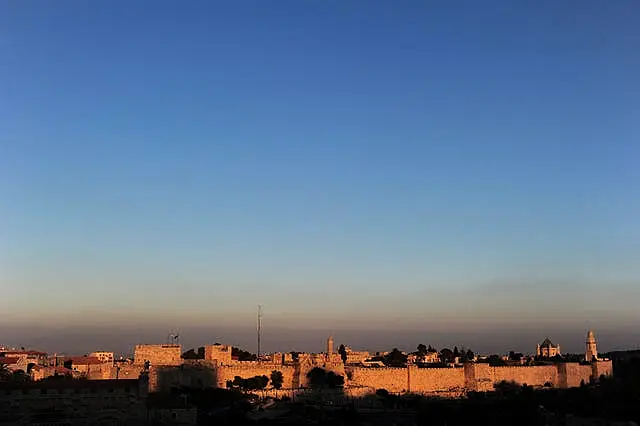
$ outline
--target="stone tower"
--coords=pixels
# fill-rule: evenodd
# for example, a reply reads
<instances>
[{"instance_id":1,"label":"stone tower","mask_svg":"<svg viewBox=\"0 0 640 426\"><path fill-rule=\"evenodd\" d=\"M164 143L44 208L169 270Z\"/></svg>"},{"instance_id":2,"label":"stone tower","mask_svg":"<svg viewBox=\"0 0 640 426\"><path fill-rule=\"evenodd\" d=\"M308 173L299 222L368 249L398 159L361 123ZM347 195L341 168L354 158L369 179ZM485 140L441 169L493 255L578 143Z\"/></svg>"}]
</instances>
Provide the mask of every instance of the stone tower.
<instances>
[{"instance_id":1,"label":"stone tower","mask_svg":"<svg viewBox=\"0 0 640 426\"><path fill-rule=\"evenodd\" d=\"M330 357L333 353L333 349L334 343L333 336L329 336L328 340L327 341L327 355Z\"/></svg>"},{"instance_id":2,"label":"stone tower","mask_svg":"<svg viewBox=\"0 0 640 426\"><path fill-rule=\"evenodd\" d=\"M593 331L589 329L586 339L586 343L585 360L589 362L593 360L598 358L596 342L595 336Z\"/></svg>"}]
</instances>

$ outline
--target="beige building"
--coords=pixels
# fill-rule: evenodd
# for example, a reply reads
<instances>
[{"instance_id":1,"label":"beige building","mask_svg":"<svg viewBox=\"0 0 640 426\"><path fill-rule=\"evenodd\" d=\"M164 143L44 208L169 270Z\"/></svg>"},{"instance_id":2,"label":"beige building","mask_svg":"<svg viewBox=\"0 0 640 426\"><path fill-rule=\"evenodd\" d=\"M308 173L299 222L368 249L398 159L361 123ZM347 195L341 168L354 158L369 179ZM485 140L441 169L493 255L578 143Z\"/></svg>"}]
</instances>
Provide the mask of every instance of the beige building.
<instances>
[{"instance_id":1,"label":"beige building","mask_svg":"<svg viewBox=\"0 0 640 426\"><path fill-rule=\"evenodd\" d=\"M205 352L204 359L208 361L215 361L221 365L228 365L232 364L232 347L229 345L223 345L217 343L217 344L205 346Z\"/></svg>"},{"instance_id":2,"label":"beige building","mask_svg":"<svg viewBox=\"0 0 640 426\"><path fill-rule=\"evenodd\" d=\"M439 352L427 352L426 354L422 355L409 354L407 360L411 363L424 364L428 364L439 363L440 361Z\"/></svg>"},{"instance_id":3,"label":"beige building","mask_svg":"<svg viewBox=\"0 0 640 426\"><path fill-rule=\"evenodd\" d=\"M182 358L181 345L177 344L170 344L154 345L145 344L141 345L136 345L134 351L134 364L139 365L143 365L148 362L150 366L165 366L178 365L182 364Z\"/></svg>"},{"instance_id":4,"label":"beige building","mask_svg":"<svg viewBox=\"0 0 640 426\"><path fill-rule=\"evenodd\" d=\"M101 362L105 363L109 363L113 364L114 360L114 352L98 351L97 352L93 352L89 354L89 357L94 357L100 360Z\"/></svg>"},{"instance_id":5,"label":"beige building","mask_svg":"<svg viewBox=\"0 0 640 426\"><path fill-rule=\"evenodd\" d=\"M371 353L367 351L353 351L350 347L346 347L345 349L347 357L346 364L359 364L367 359L371 358Z\"/></svg>"},{"instance_id":6,"label":"beige building","mask_svg":"<svg viewBox=\"0 0 640 426\"><path fill-rule=\"evenodd\" d=\"M83 356L79 357L72 357L65 360L64 366L72 371L76 376L85 377L92 379L98 379L109 378L112 363L103 362L96 357L88 357Z\"/></svg>"},{"instance_id":7,"label":"beige building","mask_svg":"<svg viewBox=\"0 0 640 426\"><path fill-rule=\"evenodd\" d=\"M33 366L39 365L44 366L49 364L47 353L33 350L11 350L9 351L4 351L0 352L0 358L5 360L4 364L8 365L9 369L14 370L21 370L28 373Z\"/></svg>"},{"instance_id":8,"label":"beige building","mask_svg":"<svg viewBox=\"0 0 640 426\"><path fill-rule=\"evenodd\" d=\"M536 354L537 356L545 358L551 358L561 354L560 349L560 345L556 345L552 343L548 336L541 344L537 345Z\"/></svg>"}]
</instances>

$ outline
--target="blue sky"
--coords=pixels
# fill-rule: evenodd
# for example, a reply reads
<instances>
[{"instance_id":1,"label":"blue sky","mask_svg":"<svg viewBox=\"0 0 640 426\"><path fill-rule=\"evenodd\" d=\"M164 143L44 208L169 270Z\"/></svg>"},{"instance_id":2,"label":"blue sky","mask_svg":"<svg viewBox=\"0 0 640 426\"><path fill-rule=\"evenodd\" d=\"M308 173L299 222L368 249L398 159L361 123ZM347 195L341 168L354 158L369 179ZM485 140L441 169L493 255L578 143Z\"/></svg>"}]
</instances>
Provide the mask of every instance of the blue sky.
<instances>
[{"instance_id":1,"label":"blue sky","mask_svg":"<svg viewBox=\"0 0 640 426\"><path fill-rule=\"evenodd\" d=\"M68 327L75 325L148 324L162 340L166 329L208 324L215 328L251 329L258 302L274 329L392 329L450 333L529 327L544 335L572 329L580 339L589 326L600 330L616 345L640 323L639 199L640 167L640 7L636 1L400 1L273 1L208 2L70 1L7 1L0 8L0 249L1 313L10 324Z\"/></svg>"}]
</instances>

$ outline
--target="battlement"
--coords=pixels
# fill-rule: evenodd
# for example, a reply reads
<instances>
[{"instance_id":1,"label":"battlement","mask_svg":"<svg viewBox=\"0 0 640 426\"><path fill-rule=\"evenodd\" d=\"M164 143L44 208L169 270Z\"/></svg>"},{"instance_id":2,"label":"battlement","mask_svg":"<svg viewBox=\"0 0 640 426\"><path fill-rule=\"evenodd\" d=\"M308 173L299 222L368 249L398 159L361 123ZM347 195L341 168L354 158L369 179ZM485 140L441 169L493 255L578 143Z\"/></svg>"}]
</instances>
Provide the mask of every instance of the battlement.
<instances>
[{"instance_id":1,"label":"battlement","mask_svg":"<svg viewBox=\"0 0 640 426\"><path fill-rule=\"evenodd\" d=\"M134 349L134 364L141 365L147 363L153 366L168 365L166 366L178 365L182 364L181 352L181 345L171 344L145 344L141 345L136 345Z\"/></svg>"}]
</instances>

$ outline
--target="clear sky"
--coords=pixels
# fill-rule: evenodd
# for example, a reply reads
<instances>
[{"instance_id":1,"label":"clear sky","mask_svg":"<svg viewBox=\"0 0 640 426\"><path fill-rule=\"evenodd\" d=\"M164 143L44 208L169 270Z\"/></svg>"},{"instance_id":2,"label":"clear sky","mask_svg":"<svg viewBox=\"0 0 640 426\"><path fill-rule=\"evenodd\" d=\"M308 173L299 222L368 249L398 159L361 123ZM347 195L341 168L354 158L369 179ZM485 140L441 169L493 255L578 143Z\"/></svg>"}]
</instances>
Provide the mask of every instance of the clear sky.
<instances>
[{"instance_id":1,"label":"clear sky","mask_svg":"<svg viewBox=\"0 0 640 426\"><path fill-rule=\"evenodd\" d=\"M44 339L95 328L111 334L111 344L130 345L143 338L161 343L169 329L196 330L189 337L195 344L218 340L252 345L256 305L264 304L267 349L304 342L311 332L361 346L382 346L390 336L406 336L393 343L412 347L419 342L451 344L467 339L467 345L530 349L546 336L572 335L578 351L587 329L593 327L608 346L637 346L640 315L640 4L635 0L412 1L290 0L264 1L153 1L7 0L0 3L0 335L12 342L47 345Z\"/></svg>"}]
</instances>

